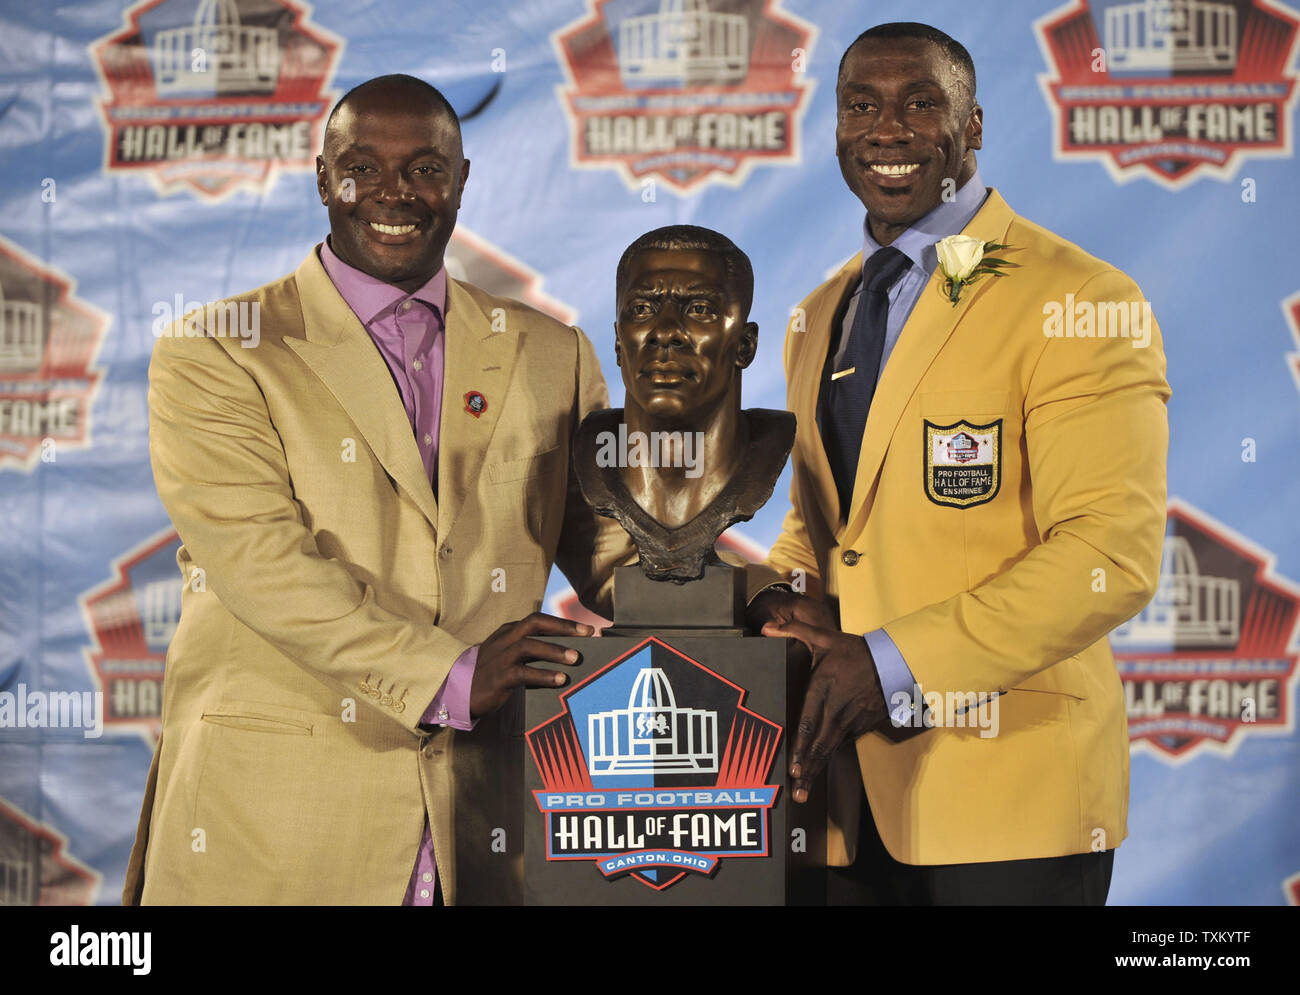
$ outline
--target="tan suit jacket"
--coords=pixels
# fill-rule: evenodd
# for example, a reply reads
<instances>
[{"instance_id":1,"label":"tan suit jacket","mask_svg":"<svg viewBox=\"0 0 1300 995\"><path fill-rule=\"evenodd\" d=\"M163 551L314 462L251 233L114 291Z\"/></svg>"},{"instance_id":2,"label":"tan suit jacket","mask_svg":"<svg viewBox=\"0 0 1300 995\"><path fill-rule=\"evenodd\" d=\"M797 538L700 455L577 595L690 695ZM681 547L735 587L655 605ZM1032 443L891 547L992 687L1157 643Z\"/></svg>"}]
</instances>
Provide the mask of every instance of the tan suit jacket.
<instances>
[{"instance_id":1,"label":"tan suit jacket","mask_svg":"<svg viewBox=\"0 0 1300 995\"><path fill-rule=\"evenodd\" d=\"M598 360L582 331L459 281L448 280L444 385L436 499L391 374L360 321L338 294L314 251L295 273L241 297L260 306L260 344L249 349L233 338L185 337L179 324L157 342L150 368L151 457L159 495L181 538L182 614L167 656L162 728L124 889L125 903L398 904L404 897L427 814L446 902L513 899L518 892L523 839L502 814L518 807L510 778L519 763L517 702L466 733L417 726L461 651L540 607L551 564L557 561L588 606L608 616L612 566L634 556L625 533L585 507L570 469L570 441L582 416L609 403ZM488 405L477 418L465 408L467 392L480 391Z\"/></svg>"},{"instance_id":2,"label":"tan suit jacket","mask_svg":"<svg viewBox=\"0 0 1300 995\"><path fill-rule=\"evenodd\" d=\"M1165 522L1168 388L1160 333L1152 321L1149 345L1135 349L1133 338L1066 338L1045 334L1047 305L1140 304L1141 292L1123 273L1015 214L994 190L962 234L1012 246L995 254L1020 264L1001 279L986 276L963 290L956 307L945 297L938 269L924 289L881 376L864 433L851 507L843 514L815 418L827 346L862 270L860 253L803 302L786 336L785 358L790 408L798 417L790 514L767 562L789 577L799 570L811 594L837 602L844 631L863 634L884 627L923 689L959 706L975 695L999 692L996 736L991 715L954 727L924 729L896 740L877 731L862 737L832 770L830 860L838 865L853 861L862 786L888 852L906 864L939 864L1045 857L1113 848L1127 835L1128 737L1123 693L1106 635L1147 603L1156 588ZM967 498L933 474L932 431L963 424L996 443L996 486Z\"/></svg>"}]
</instances>

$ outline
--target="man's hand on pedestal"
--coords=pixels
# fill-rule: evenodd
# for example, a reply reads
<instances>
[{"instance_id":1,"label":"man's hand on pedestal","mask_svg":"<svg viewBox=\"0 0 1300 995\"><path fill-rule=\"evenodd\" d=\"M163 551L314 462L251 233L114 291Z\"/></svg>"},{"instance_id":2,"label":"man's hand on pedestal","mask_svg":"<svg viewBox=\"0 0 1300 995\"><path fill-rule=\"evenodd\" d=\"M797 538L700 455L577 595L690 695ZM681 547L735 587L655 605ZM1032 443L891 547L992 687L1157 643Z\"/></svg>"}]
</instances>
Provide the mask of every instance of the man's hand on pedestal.
<instances>
[{"instance_id":1,"label":"man's hand on pedestal","mask_svg":"<svg viewBox=\"0 0 1300 995\"><path fill-rule=\"evenodd\" d=\"M773 587L761 591L747 607L745 617L748 628L754 632L761 632L767 623L782 625L796 621L803 622L816 628L838 631L838 623L825 603L803 595L797 594L785 587Z\"/></svg>"},{"instance_id":2,"label":"man's hand on pedestal","mask_svg":"<svg viewBox=\"0 0 1300 995\"><path fill-rule=\"evenodd\" d=\"M516 687L560 687L569 679L564 673L530 666L529 661L543 661L571 666L579 661L580 653L532 637L539 635L584 637L594 635L591 626L540 613L534 613L521 620L504 624L480 645L470 691L470 714L476 719L503 706Z\"/></svg>"},{"instance_id":3,"label":"man's hand on pedestal","mask_svg":"<svg viewBox=\"0 0 1300 995\"><path fill-rule=\"evenodd\" d=\"M789 772L793 780L792 797L798 803L806 802L812 781L822 772L832 755L846 740L855 739L888 721L888 712L874 662L864 639L860 636L796 620L783 624L769 623L761 629L764 636L783 636L799 639L812 654L812 671L796 733Z\"/></svg>"}]
</instances>

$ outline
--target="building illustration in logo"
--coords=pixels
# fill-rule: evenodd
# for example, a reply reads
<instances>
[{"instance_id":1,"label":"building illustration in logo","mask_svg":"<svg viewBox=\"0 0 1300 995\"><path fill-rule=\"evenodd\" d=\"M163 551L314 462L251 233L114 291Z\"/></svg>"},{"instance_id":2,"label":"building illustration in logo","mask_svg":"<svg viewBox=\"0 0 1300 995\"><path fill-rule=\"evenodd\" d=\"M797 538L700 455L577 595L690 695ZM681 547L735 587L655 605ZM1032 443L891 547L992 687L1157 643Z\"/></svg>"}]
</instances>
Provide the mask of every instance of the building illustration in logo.
<instances>
[{"instance_id":1,"label":"building illustration in logo","mask_svg":"<svg viewBox=\"0 0 1300 995\"><path fill-rule=\"evenodd\" d=\"M718 770L717 711L678 707L669 678L662 669L646 667L637 675L625 708L589 714L589 771L594 776L614 774L686 771L708 773Z\"/></svg>"},{"instance_id":2,"label":"building illustration in logo","mask_svg":"<svg viewBox=\"0 0 1300 995\"><path fill-rule=\"evenodd\" d=\"M728 84L743 81L748 68L749 56L748 20L742 15L711 13L703 0L662 0L656 13L625 18L619 25L618 67L627 86L634 86L644 79L672 79L685 86L701 84Z\"/></svg>"},{"instance_id":3,"label":"building illustration in logo","mask_svg":"<svg viewBox=\"0 0 1300 995\"><path fill-rule=\"evenodd\" d=\"M1124 686L1133 748L1178 763L1206 749L1230 755L1243 738L1253 733L1287 733L1292 729L1300 627L1300 586L1272 574L1273 557L1195 508L1176 499L1170 502L1159 586L1151 602L1137 617L1114 630L1110 638Z\"/></svg>"},{"instance_id":4,"label":"building illustration in logo","mask_svg":"<svg viewBox=\"0 0 1300 995\"><path fill-rule=\"evenodd\" d=\"M157 31L153 47L153 59L159 95L169 95L214 89L219 94L242 93L268 95L274 92L280 65L280 49L277 29L270 27L242 24L236 0L200 0L192 25ZM202 60L196 60L193 53L203 53Z\"/></svg>"},{"instance_id":5,"label":"building illustration in logo","mask_svg":"<svg viewBox=\"0 0 1300 995\"><path fill-rule=\"evenodd\" d=\"M4 799L0 797L0 907L50 905L66 906L92 904L102 879L100 874L67 852L67 838L51 826L40 822Z\"/></svg>"},{"instance_id":6,"label":"building illustration in logo","mask_svg":"<svg viewBox=\"0 0 1300 995\"><path fill-rule=\"evenodd\" d=\"M1161 570L1157 590L1151 601L1138 616L1116 629L1111 639L1120 643L1172 642L1177 637L1212 646L1234 646L1240 634L1240 582L1232 578L1201 576L1192 546L1186 536L1170 535L1165 538Z\"/></svg>"},{"instance_id":7,"label":"building illustration in logo","mask_svg":"<svg viewBox=\"0 0 1300 995\"><path fill-rule=\"evenodd\" d=\"M978 442L969 434L963 431L953 436L947 443L947 449L949 458L958 463L970 462L978 457L979 447Z\"/></svg>"},{"instance_id":8,"label":"building illustration in logo","mask_svg":"<svg viewBox=\"0 0 1300 995\"><path fill-rule=\"evenodd\" d=\"M66 451L88 448L91 442L91 415L103 371L94 365L111 321L108 315L76 297L73 278L43 264L11 242L0 237L0 474L7 470L31 471L43 456L48 459Z\"/></svg>"},{"instance_id":9,"label":"building illustration in logo","mask_svg":"<svg viewBox=\"0 0 1300 995\"><path fill-rule=\"evenodd\" d=\"M44 354L46 318L42 304L34 301L13 301L5 299L2 284L0 284L0 373L32 373L38 369Z\"/></svg>"},{"instance_id":10,"label":"building illustration in logo","mask_svg":"<svg viewBox=\"0 0 1300 995\"><path fill-rule=\"evenodd\" d=\"M104 693L104 728L138 732L151 745L157 738L161 722L162 686L167 650L179 622L183 587L186 582L206 586L201 578L182 579L175 562L181 538L169 527L124 554L113 562L113 577L81 596L80 604L93 643L83 651L97 689Z\"/></svg>"},{"instance_id":11,"label":"building illustration in logo","mask_svg":"<svg viewBox=\"0 0 1300 995\"><path fill-rule=\"evenodd\" d=\"M779 786L767 782L782 738L782 726L744 707L745 690L652 636L560 695L564 711L526 733L530 751L543 787L534 794L545 821L547 861L592 862L608 880L629 876L656 890L664 890L690 873L711 876L724 858L770 856L770 814Z\"/></svg>"},{"instance_id":12,"label":"building illustration in logo","mask_svg":"<svg viewBox=\"0 0 1300 995\"><path fill-rule=\"evenodd\" d=\"M239 189L267 190L280 169L313 170L326 115L338 95L329 89L344 42L309 21L310 8L297 0L140 0L124 12L124 27L90 46L92 57L105 91L99 105L106 134L105 171L146 173L162 194L187 189L209 199L219 199Z\"/></svg>"},{"instance_id":13,"label":"building illustration in logo","mask_svg":"<svg viewBox=\"0 0 1300 995\"><path fill-rule=\"evenodd\" d=\"M816 32L813 26L781 9L777 0L589 0L586 14L552 36L567 82L557 90L572 131L571 162L577 168L615 169L633 191L652 178L682 196L713 182L739 187L756 164L791 164L800 161L800 123L813 86L803 75Z\"/></svg>"},{"instance_id":14,"label":"building illustration in logo","mask_svg":"<svg viewBox=\"0 0 1300 995\"><path fill-rule=\"evenodd\" d=\"M1118 183L1144 176L1176 191L1204 176L1230 180L1241 163L1250 158L1292 156L1292 114L1296 96L1295 61L1300 15L1277 0L1071 0L1033 25L1050 72L1039 77L1053 119L1054 153L1057 158L1101 161Z\"/></svg>"},{"instance_id":15,"label":"building illustration in logo","mask_svg":"<svg viewBox=\"0 0 1300 995\"><path fill-rule=\"evenodd\" d=\"M1104 43L1110 65L1119 69L1208 71L1234 67L1237 59L1237 11L1231 4L1204 0L1143 0L1110 7L1105 10Z\"/></svg>"}]
</instances>

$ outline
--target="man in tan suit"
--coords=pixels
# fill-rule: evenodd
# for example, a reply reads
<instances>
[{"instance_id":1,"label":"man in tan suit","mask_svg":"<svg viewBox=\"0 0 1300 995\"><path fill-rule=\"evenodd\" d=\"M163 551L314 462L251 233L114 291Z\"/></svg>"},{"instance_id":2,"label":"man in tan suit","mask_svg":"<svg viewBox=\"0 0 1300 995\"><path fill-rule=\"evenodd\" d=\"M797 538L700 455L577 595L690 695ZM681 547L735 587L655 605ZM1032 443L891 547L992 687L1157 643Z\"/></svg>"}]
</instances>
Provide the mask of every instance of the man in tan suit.
<instances>
[{"instance_id":1,"label":"man in tan suit","mask_svg":"<svg viewBox=\"0 0 1300 995\"><path fill-rule=\"evenodd\" d=\"M455 114L437 90L412 77L381 77L347 94L330 117L317 182L332 233L294 273L239 298L260 314L260 340L219 337L203 318L179 321L156 345L150 369L151 456L159 494L181 537L182 614L168 654L161 730L124 891L125 903L431 904L515 899L523 842L510 821L521 687L563 684L564 674L527 666L531 660L573 664L577 657L538 636L590 634L588 627L538 614L551 564L557 561L590 609L608 615L612 567L635 556L623 532L585 507L570 471L570 438L584 415L609 403L597 356L581 331L446 276L442 261L469 171Z\"/></svg>"}]
</instances>

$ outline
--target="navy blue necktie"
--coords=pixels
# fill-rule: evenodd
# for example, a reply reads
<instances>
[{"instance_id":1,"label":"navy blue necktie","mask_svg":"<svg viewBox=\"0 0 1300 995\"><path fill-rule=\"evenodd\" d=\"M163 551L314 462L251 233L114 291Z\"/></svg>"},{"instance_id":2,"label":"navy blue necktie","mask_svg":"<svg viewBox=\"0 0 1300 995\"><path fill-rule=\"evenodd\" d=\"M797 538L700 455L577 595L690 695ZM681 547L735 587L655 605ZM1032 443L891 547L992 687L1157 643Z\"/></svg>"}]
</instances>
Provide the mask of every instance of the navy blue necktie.
<instances>
[{"instance_id":1,"label":"navy blue necktie","mask_svg":"<svg viewBox=\"0 0 1300 995\"><path fill-rule=\"evenodd\" d=\"M880 369L888 318L888 291L910 266L910 259L898 249L885 246L871 255L863 269L862 286L846 350L836 369L834 358L835 345L831 343L821 386L818 420L839 497L841 513L847 518L855 480L863 436Z\"/></svg>"}]
</instances>

